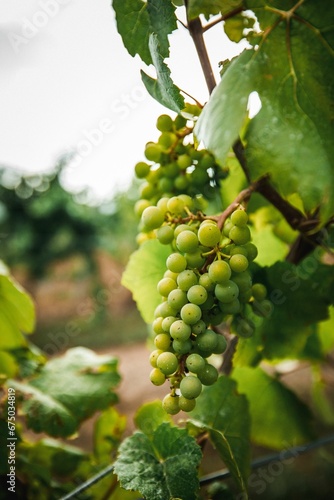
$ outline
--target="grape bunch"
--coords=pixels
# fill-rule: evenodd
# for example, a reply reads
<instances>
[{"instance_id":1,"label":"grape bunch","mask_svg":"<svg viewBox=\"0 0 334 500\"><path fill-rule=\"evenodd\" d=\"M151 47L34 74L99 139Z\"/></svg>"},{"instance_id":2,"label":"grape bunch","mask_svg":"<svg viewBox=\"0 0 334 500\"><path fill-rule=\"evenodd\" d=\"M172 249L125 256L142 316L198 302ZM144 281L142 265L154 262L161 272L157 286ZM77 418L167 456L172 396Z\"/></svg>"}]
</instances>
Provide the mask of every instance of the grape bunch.
<instances>
[{"instance_id":1,"label":"grape bunch","mask_svg":"<svg viewBox=\"0 0 334 500\"><path fill-rule=\"evenodd\" d=\"M152 367L150 378L153 384L162 385L169 379L170 391L163 400L163 408L170 414L193 410L203 386L214 384L218 377L218 371L215 365L215 355L223 354L228 345L219 325L224 323L234 333L241 337L248 338L253 334L258 316L266 317L270 315L272 306L266 295L266 288L260 283L253 284L249 264L257 257L257 249L252 242L247 213L241 204L234 210L228 210L229 217L224 213L220 216L208 216L203 213L226 174L209 151L195 148L193 133L193 123L179 115L173 120L169 115L161 115L157 121L157 128L160 132L159 141L147 143L145 150L146 162L136 163L135 170L138 179L144 179L141 189L141 199L135 204L135 211L140 218L138 241L139 245L148 238L157 238L161 244L170 246L171 252L166 262L166 272L156 286L162 301L156 309L152 329L155 348L149 357Z\"/></svg>"},{"instance_id":2,"label":"grape bunch","mask_svg":"<svg viewBox=\"0 0 334 500\"><path fill-rule=\"evenodd\" d=\"M157 289L162 298L162 303L156 308L153 326L155 350L151 354L150 361L152 368L150 379L156 385L162 385L168 378L171 390L163 400L163 407L169 414L176 414L179 410L190 411L194 408L203 385L211 385L218 379L218 372L210 357L214 354L223 354L227 345L225 338L216 328L223 322L229 322L237 335L248 338L253 334L255 327L252 316L268 316L271 312L271 303L266 298L266 289L261 283L253 284L248 264L257 257L257 250L254 244L250 242L251 237L246 210L241 207L234 211L228 219L222 222L218 217L208 217L199 211L193 214L194 201L186 194L160 200L157 205L145 208L142 214L142 224L153 231L162 244L171 244L172 251L166 262L166 271L157 285Z\"/></svg>"},{"instance_id":3,"label":"grape bunch","mask_svg":"<svg viewBox=\"0 0 334 500\"><path fill-rule=\"evenodd\" d=\"M193 121L189 126L189 121L179 114L174 120L168 115L164 114L158 117L156 126L160 134L157 142L146 143L145 152L146 161L138 162L135 166L135 174L140 179L146 179L141 188L141 198L136 205L136 212L140 215L143 209L152 204L156 204L161 197L185 194L192 196L203 195L208 199L213 197L217 186L222 178L226 177L226 171L218 166L213 155L205 149L196 149L193 140Z\"/></svg>"}]
</instances>

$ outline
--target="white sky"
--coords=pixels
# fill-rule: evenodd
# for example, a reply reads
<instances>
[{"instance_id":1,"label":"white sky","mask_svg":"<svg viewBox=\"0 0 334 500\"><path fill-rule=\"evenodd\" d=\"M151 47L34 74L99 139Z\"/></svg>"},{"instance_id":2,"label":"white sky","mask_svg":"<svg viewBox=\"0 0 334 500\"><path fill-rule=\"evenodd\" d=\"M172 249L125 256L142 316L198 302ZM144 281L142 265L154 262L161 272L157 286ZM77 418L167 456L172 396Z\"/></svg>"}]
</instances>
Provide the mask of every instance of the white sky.
<instances>
[{"instance_id":1,"label":"white sky","mask_svg":"<svg viewBox=\"0 0 334 500\"><path fill-rule=\"evenodd\" d=\"M62 153L77 150L81 152L79 160L68 170L65 184L74 189L89 186L97 197L103 197L127 186L131 180L134 164L143 158L143 150L146 142L157 138L155 122L158 115L168 111L153 100L147 93L141 81L139 72L141 68L154 77L154 68L148 68L138 59L128 55L117 32L110 0L12 0L0 2L0 57L1 65L0 88L0 163L31 172L37 172L51 168ZM202 102L209 98L193 44L186 30L171 35L171 55L169 63L175 83ZM206 39L213 66L218 79L218 61L239 53L240 49L223 35L223 29L219 26L207 32Z\"/></svg>"}]
</instances>

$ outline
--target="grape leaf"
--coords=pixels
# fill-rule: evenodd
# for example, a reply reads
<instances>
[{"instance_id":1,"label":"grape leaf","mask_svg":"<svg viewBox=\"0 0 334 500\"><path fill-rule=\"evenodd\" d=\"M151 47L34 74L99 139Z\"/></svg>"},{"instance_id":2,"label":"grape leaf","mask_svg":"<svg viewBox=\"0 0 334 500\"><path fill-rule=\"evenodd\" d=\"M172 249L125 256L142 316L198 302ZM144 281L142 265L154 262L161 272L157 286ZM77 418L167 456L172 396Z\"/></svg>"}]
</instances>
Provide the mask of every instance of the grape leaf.
<instances>
[{"instance_id":1,"label":"grape leaf","mask_svg":"<svg viewBox=\"0 0 334 500\"><path fill-rule=\"evenodd\" d=\"M98 462L104 462L109 463L110 461L111 453L119 446L121 439L126 427L126 416L120 414L114 407L111 407L104 411L103 411L96 421L94 427L94 455Z\"/></svg>"},{"instance_id":2,"label":"grape leaf","mask_svg":"<svg viewBox=\"0 0 334 500\"><path fill-rule=\"evenodd\" d=\"M269 174L276 188L285 196L298 192L306 210L310 211L321 205L323 219L333 212L334 200L331 195L334 185L334 173L331 162L334 152L332 111L334 98L334 87L329 83L328 74L334 67L333 31L334 5L323 0L315 5L311 2L297 2L291 11L286 11L286 1L248 0L247 5L259 18L263 33L254 49L245 51L230 64L204 110L196 127L196 134L216 155L219 160L223 161L245 122L249 95L254 91L258 93L262 106L257 115L249 123L245 138L245 154L251 179L256 179L265 174Z\"/></svg>"},{"instance_id":3,"label":"grape leaf","mask_svg":"<svg viewBox=\"0 0 334 500\"><path fill-rule=\"evenodd\" d=\"M149 47L149 38L152 33L155 33L159 41L160 47L160 52L163 59L169 56L169 46L168 35L177 28L175 13L175 8L170 1L163 0L148 0L146 3L141 0L113 0L112 5L116 15L117 29L122 38L124 46L132 56L139 55L146 64L152 64L152 59Z\"/></svg>"},{"instance_id":4,"label":"grape leaf","mask_svg":"<svg viewBox=\"0 0 334 500\"><path fill-rule=\"evenodd\" d=\"M249 463L250 455L249 440L250 422L247 401L245 397L237 393L235 382L227 377L221 376L213 386L206 387L197 400L196 407L190 414L190 418L189 423L196 428L209 433L210 440L218 451L221 457L226 464L240 489L244 491L246 488L246 483L249 471Z\"/></svg>"},{"instance_id":5,"label":"grape leaf","mask_svg":"<svg viewBox=\"0 0 334 500\"><path fill-rule=\"evenodd\" d=\"M5 349L12 349L26 345L26 341L21 332L30 333L33 331L35 323L35 311L33 302L30 297L15 280L8 273L7 268L1 267L0 276L0 329L1 333L0 340L0 348Z\"/></svg>"},{"instance_id":6,"label":"grape leaf","mask_svg":"<svg viewBox=\"0 0 334 500\"><path fill-rule=\"evenodd\" d=\"M269 376L261 368L239 367L233 370L232 375L233 379L237 381L239 392L246 395L249 402L249 409L251 417L251 436L254 443L276 449L281 449L288 448L294 445L300 444L312 438L311 419L308 408L297 398L293 392L288 389L277 380Z\"/></svg>"},{"instance_id":7,"label":"grape leaf","mask_svg":"<svg viewBox=\"0 0 334 500\"><path fill-rule=\"evenodd\" d=\"M197 469L202 457L201 451L194 438L188 435L187 430L178 428L167 423L162 423L156 430L152 439L140 431L136 432L122 443L119 449L119 456L115 463L115 471L123 488L138 491L146 498L153 500L169 500L173 498L182 498L182 500L195 500L199 488L198 473Z\"/></svg>"},{"instance_id":8,"label":"grape leaf","mask_svg":"<svg viewBox=\"0 0 334 500\"><path fill-rule=\"evenodd\" d=\"M153 321L155 309L161 301L161 297L157 291L157 284L166 270L166 260L170 252L169 247L161 244L156 240L149 240L141 245L139 249L132 254L122 277L122 284L130 290L141 314L144 320L148 323Z\"/></svg>"},{"instance_id":9,"label":"grape leaf","mask_svg":"<svg viewBox=\"0 0 334 500\"><path fill-rule=\"evenodd\" d=\"M290 358L296 358L303 353L308 337L314 333L314 324L327 319L329 315L329 307L334 300L334 267L321 264L314 253L304 260L298 267L286 262L279 262L268 268L258 269L254 274L254 282L260 282L265 284L268 290L268 296L273 304L273 311L270 317L260 325L259 330L262 341L257 348L263 350L263 355L269 359Z\"/></svg>"},{"instance_id":10,"label":"grape leaf","mask_svg":"<svg viewBox=\"0 0 334 500\"><path fill-rule=\"evenodd\" d=\"M188 0L188 15L189 19L197 18L200 14L204 14L205 17L208 18L212 15L220 14L225 14L237 8L242 6L243 2L242 0Z\"/></svg>"},{"instance_id":11,"label":"grape leaf","mask_svg":"<svg viewBox=\"0 0 334 500\"><path fill-rule=\"evenodd\" d=\"M168 415L162 407L161 399L156 401L150 402L143 405L139 408L135 415L134 420L137 428L146 434L148 437L152 437L156 429L164 422L172 422L170 415Z\"/></svg>"},{"instance_id":12,"label":"grape leaf","mask_svg":"<svg viewBox=\"0 0 334 500\"><path fill-rule=\"evenodd\" d=\"M68 350L65 355L48 361L40 370L38 374L25 383L11 379L7 381L8 387L12 387L24 396L23 411L26 416L28 427L37 432L44 432L55 437L67 437L74 433L82 421L93 415L96 411L104 409L118 401L117 395L111 390L120 382L120 377L117 371L117 359L108 355L100 356L88 349L79 347Z\"/></svg>"},{"instance_id":13,"label":"grape leaf","mask_svg":"<svg viewBox=\"0 0 334 500\"><path fill-rule=\"evenodd\" d=\"M184 100L180 93L180 90L173 82L170 75L170 70L163 60L164 59L160 51L160 45L156 34L150 35L149 46L152 58L157 74L157 79L152 78L143 71L141 71L142 80L149 94L161 104L166 107L178 113L184 108Z\"/></svg>"}]
</instances>

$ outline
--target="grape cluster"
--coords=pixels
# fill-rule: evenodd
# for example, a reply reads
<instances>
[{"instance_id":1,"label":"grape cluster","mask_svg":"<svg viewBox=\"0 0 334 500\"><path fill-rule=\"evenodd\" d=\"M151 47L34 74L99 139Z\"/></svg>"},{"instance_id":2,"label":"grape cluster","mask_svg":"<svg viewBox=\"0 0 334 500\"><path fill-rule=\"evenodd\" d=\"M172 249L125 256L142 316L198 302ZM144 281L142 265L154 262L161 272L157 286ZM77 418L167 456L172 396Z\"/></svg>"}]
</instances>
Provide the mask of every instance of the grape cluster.
<instances>
[{"instance_id":1,"label":"grape cluster","mask_svg":"<svg viewBox=\"0 0 334 500\"><path fill-rule=\"evenodd\" d=\"M140 161L135 166L135 174L140 179L146 179L141 188L141 198L136 205L136 211L140 214L144 208L150 204L156 204L161 197L169 197L179 194L187 194L193 197L197 195L204 195L208 200L214 196L215 188L219 183L220 179L226 177L226 172L218 166L213 155L205 149L196 149L193 140L193 122L189 126L189 121L179 114L174 120L168 115L164 114L158 117L156 126L160 133L158 141L146 143L145 156L148 162Z\"/></svg>"},{"instance_id":2,"label":"grape cluster","mask_svg":"<svg viewBox=\"0 0 334 500\"><path fill-rule=\"evenodd\" d=\"M172 252L166 260L166 272L157 285L157 289L162 298L161 304L156 308L153 326L155 350L151 354L150 361L153 368L150 375L151 381L156 385L162 385L168 377L172 391L163 399L163 406L168 413L175 414L180 410L191 411L194 407L203 385L211 385L218 379L218 371L210 361L211 354L222 354L226 348L226 341L223 335L215 331L222 322L231 322L234 330L239 336L249 337L254 333L255 325L251 318L252 315L267 316L271 313L271 303L266 298L266 288L261 284L253 284L248 266L257 257L256 246L250 242L251 238L247 214L243 208L236 209L222 225L219 217L206 217L199 211L193 214L193 201L188 195L181 195L158 201L158 205L145 208L142 214L142 224L153 231L162 244L171 244Z\"/></svg>"}]
</instances>

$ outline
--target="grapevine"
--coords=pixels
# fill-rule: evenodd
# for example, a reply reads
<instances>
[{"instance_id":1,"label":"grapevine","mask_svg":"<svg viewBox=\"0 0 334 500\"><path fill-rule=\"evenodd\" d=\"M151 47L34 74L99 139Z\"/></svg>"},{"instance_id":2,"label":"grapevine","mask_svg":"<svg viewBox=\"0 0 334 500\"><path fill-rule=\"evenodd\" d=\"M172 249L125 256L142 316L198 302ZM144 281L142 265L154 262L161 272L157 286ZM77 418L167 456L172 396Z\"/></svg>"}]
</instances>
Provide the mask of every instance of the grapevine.
<instances>
[{"instance_id":1,"label":"grapevine","mask_svg":"<svg viewBox=\"0 0 334 500\"><path fill-rule=\"evenodd\" d=\"M166 269L157 286L161 301L154 313L155 318L152 325L154 349L150 357L151 370L150 379L154 385L163 385L168 379L170 390L161 403L168 414L176 414L181 410L188 412L194 409L197 397L201 394L202 387L214 384L218 378L217 355L222 355L227 347L223 324L234 334L246 338L252 336L256 327L256 316L269 317L272 308L265 286L259 283L253 284L250 264L257 258L257 247L252 243L247 212L243 203L235 202L219 215L207 215L204 211L227 174L217 163L213 155L207 150L197 148L193 136L193 125L179 114L174 121L170 116L163 114L157 119L157 128L161 133L157 143L149 142L145 147L145 157L152 163L140 162L134 167L137 177L145 180L141 187L141 197L134 208L140 220L137 242L141 244L148 239L157 238L162 245L169 245L171 250L166 262Z\"/></svg>"}]
</instances>

